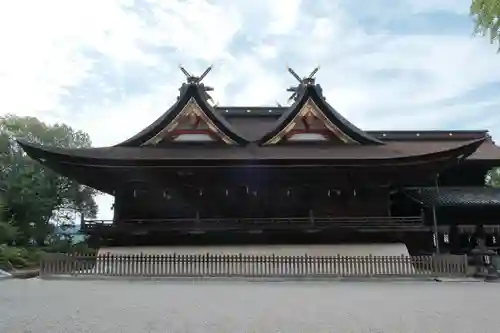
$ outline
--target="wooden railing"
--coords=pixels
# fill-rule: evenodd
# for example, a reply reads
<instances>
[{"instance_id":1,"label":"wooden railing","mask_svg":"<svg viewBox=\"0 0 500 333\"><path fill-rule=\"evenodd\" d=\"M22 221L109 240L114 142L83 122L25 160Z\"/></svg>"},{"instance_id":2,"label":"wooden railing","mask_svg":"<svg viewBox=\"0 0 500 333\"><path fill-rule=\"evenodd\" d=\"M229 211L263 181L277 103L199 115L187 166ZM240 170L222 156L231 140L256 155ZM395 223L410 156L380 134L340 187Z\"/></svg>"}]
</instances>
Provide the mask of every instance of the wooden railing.
<instances>
[{"instance_id":1,"label":"wooden railing","mask_svg":"<svg viewBox=\"0 0 500 333\"><path fill-rule=\"evenodd\" d=\"M421 256L412 257L408 256L310 256L306 255L296 256L266 255L224 255L206 254L180 255L176 253L163 255L123 255L105 254L97 256L52 254L44 257L41 264L40 274L41 278L56 276L96 276L147 277L297 277L321 277L325 278L346 277L423 277L463 276L467 275L467 257L459 255Z\"/></svg>"},{"instance_id":2,"label":"wooden railing","mask_svg":"<svg viewBox=\"0 0 500 333\"><path fill-rule=\"evenodd\" d=\"M212 230L246 230L259 229L263 230L270 229L315 229L342 228L358 228L378 230L397 230L401 229L408 230L421 230L429 227L423 225L423 223L421 215L412 217L341 217L289 218L225 218L219 219L215 218L189 219L184 218L178 219L146 219L124 220L116 222L108 220L85 220L81 228L85 231L119 228L121 230L146 228L149 230L176 230L180 231L201 230L207 231Z\"/></svg>"}]
</instances>

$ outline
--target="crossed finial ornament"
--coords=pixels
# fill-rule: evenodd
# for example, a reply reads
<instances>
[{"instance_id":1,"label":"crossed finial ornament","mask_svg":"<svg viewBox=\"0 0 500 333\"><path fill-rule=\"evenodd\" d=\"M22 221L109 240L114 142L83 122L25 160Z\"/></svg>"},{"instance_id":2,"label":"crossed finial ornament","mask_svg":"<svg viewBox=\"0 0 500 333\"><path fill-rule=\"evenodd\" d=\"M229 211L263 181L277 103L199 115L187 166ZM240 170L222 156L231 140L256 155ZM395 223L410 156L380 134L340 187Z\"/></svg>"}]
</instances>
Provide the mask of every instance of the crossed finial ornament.
<instances>
[{"instance_id":1,"label":"crossed finial ornament","mask_svg":"<svg viewBox=\"0 0 500 333\"><path fill-rule=\"evenodd\" d=\"M210 65L200 76L196 76L187 71L182 65L178 65L180 69L186 77L188 85L189 84L193 84L198 85L202 87L205 94L206 99L211 101L214 102L212 97L208 94L209 91L213 91L214 89L213 87L207 86L200 82L208 75L213 68L213 65Z\"/></svg>"},{"instance_id":2,"label":"crossed finial ornament","mask_svg":"<svg viewBox=\"0 0 500 333\"><path fill-rule=\"evenodd\" d=\"M291 67L287 66L287 71L300 83L296 86L293 86L287 89L288 92L292 92L292 94L289 98L288 100L291 101L296 99L298 95L298 91L303 87L307 85L311 85L315 84L315 77L314 77L319 70L320 66L315 67L308 76L301 78Z\"/></svg>"}]
</instances>

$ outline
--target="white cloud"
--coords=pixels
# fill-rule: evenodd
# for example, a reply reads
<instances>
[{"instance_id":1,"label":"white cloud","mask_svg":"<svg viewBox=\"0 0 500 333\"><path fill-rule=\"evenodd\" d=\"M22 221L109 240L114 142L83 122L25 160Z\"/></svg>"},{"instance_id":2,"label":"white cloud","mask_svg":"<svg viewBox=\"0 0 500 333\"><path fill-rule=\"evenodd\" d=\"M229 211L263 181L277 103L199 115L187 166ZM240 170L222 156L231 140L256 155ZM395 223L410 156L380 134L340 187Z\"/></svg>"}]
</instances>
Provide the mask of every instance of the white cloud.
<instances>
[{"instance_id":1,"label":"white cloud","mask_svg":"<svg viewBox=\"0 0 500 333\"><path fill-rule=\"evenodd\" d=\"M290 0L285 3L282 1L268 1L267 3L269 12L271 14L268 23L267 21L268 30L269 34L273 34L284 35L288 34L296 28L297 21L299 16L301 12L300 7L303 1L299 0Z\"/></svg>"},{"instance_id":2,"label":"white cloud","mask_svg":"<svg viewBox=\"0 0 500 333\"><path fill-rule=\"evenodd\" d=\"M404 0L388 7L386 0L369 0L358 6L347 0L279 1L189 0L185 1L51 0L20 0L0 2L0 85L2 111L37 116L46 121L63 121L90 133L96 146L111 145L131 136L155 119L174 102L183 75L175 68L180 62L192 73L199 73L212 62L216 67L205 81L217 89L212 96L222 104L253 105L284 103L288 95L285 90L294 80L283 68L287 62L301 75L306 75L317 63L323 66L317 76L330 103L357 124L367 128L444 128L452 120L454 125L464 118L463 128L489 127L495 135L500 133L500 117L490 114L493 108L500 106L500 96L494 91L475 96L469 92L500 82L496 50L485 40L471 38L469 34L439 35L439 22L434 22L436 34L406 34L396 30L372 31L368 18L376 18L387 23L397 19L411 20L414 14L423 15L439 11L463 15L461 25L473 27L467 15L470 3L465 0ZM102 205L101 217L110 218L109 198Z\"/></svg>"},{"instance_id":3,"label":"white cloud","mask_svg":"<svg viewBox=\"0 0 500 333\"><path fill-rule=\"evenodd\" d=\"M441 11L446 11L455 13L460 14L465 14L469 12L470 5L471 1L467 0L439 0L431 1L409 0L404 1L406 2L410 8L410 13L421 13Z\"/></svg>"},{"instance_id":4,"label":"white cloud","mask_svg":"<svg viewBox=\"0 0 500 333\"><path fill-rule=\"evenodd\" d=\"M168 46L174 48L185 57L192 57L208 61L212 61L223 57L227 51L226 47L231 41L234 35L240 29L240 16L234 3L229 3L223 6L217 6L205 1L191 1L149 1L153 7L152 11L154 23L150 25L147 38L148 42L154 45L163 47Z\"/></svg>"}]
</instances>

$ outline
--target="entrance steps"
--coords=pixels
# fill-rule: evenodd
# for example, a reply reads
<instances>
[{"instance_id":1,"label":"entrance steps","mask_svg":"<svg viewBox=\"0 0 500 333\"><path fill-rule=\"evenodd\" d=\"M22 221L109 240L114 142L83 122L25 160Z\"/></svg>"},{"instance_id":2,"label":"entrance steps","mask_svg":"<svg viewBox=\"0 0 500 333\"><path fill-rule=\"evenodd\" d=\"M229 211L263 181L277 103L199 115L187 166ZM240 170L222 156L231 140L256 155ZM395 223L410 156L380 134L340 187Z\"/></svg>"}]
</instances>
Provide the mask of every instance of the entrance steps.
<instances>
[{"instance_id":1,"label":"entrance steps","mask_svg":"<svg viewBox=\"0 0 500 333\"><path fill-rule=\"evenodd\" d=\"M190 254L233 255L237 254L250 255L267 255L290 256L300 256L304 255L313 256L347 256L351 257L366 256L409 256L408 250L405 244L401 243L381 243L379 244L346 244L324 245L254 245L200 246L144 246L126 247L122 246L118 247L104 247L99 249L99 255L103 255L107 253L115 255L129 255L142 254L146 255L183 254Z\"/></svg>"}]
</instances>

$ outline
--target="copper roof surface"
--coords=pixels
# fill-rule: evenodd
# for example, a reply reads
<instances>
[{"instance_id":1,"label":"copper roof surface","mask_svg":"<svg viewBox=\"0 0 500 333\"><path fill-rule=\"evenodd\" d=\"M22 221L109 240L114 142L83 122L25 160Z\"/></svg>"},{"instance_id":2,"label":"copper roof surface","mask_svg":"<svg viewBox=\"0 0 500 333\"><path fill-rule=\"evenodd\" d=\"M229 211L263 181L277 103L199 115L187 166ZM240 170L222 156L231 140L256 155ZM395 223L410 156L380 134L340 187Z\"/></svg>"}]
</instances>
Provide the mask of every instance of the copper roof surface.
<instances>
[{"instance_id":1,"label":"copper roof surface","mask_svg":"<svg viewBox=\"0 0 500 333\"><path fill-rule=\"evenodd\" d=\"M256 141L272 128L275 123L289 107L275 107L271 106L251 107L242 106L240 107L218 106L214 110L226 119L233 127L238 132L244 132L251 141ZM453 141L460 140L464 141L478 139L489 135L487 130L368 130L364 132L377 139L384 141L421 141L434 140L438 141L445 140L445 141L452 140Z\"/></svg>"},{"instance_id":2,"label":"copper roof surface","mask_svg":"<svg viewBox=\"0 0 500 333\"><path fill-rule=\"evenodd\" d=\"M366 160L381 161L394 159L417 158L431 158L435 155L444 154L472 154L482 143L482 139L464 142L448 142L436 144L416 144L409 142L390 142L385 145L376 146L340 145L336 146L326 145L304 145L300 146L292 145L269 146L263 147L255 145L248 145L244 147L226 146L172 145L168 147L155 148L143 147L116 147L77 149L48 148L22 141L20 143L26 152L32 157L41 159L52 158L62 159L111 160L172 160L179 159L186 160L213 159L236 160L270 160L283 159L296 160L300 159L321 160Z\"/></svg>"},{"instance_id":3,"label":"copper roof surface","mask_svg":"<svg viewBox=\"0 0 500 333\"><path fill-rule=\"evenodd\" d=\"M405 194L427 206L447 207L454 206L500 206L500 189L489 187L426 187L422 188L413 188L405 189Z\"/></svg>"}]
</instances>

